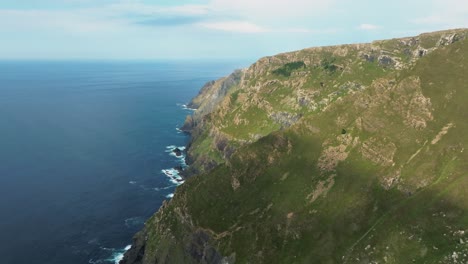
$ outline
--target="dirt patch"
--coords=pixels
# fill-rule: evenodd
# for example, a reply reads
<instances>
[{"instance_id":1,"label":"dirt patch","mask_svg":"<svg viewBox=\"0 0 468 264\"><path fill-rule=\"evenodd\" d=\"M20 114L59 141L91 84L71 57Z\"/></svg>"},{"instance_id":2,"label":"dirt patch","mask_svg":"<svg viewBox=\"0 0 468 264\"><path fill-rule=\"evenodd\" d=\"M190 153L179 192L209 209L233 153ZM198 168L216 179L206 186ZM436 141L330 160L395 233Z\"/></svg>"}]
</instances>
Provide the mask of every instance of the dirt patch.
<instances>
[{"instance_id":1,"label":"dirt patch","mask_svg":"<svg viewBox=\"0 0 468 264\"><path fill-rule=\"evenodd\" d=\"M393 157L397 149L394 143L390 142L386 143L379 140L375 138L370 138L362 144L361 148L361 152L364 157L369 160L375 163L380 165L387 166L394 165Z\"/></svg>"},{"instance_id":2,"label":"dirt patch","mask_svg":"<svg viewBox=\"0 0 468 264\"><path fill-rule=\"evenodd\" d=\"M432 107L430 99L424 96L422 92L420 80L418 77L408 77L397 85L393 91L393 95L396 99L391 102L392 107L403 117L405 124L416 129L423 129L427 126L426 122L434 119L431 111Z\"/></svg>"},{"instance_id":3,"label":"dirt patch","mask_svg":"<svg viewBox=\"0 0 468 264\"><path fill-rule=\"evenodd\" d=\"M453 123L449 123L444 127L442 129L431 142L432 145L436 144L439 140L440 141L443 136L447 134L450 128L454 127L454 125Z\"/></svg>"},{"instance_id":4,"label":"dirt patch","mask_svg":"<svg viewBox=\"0 0 468 264\"><path fill-rule=\"evenodd\" d=\"M309 194L306 198L306 200L310 203L314 202L315 200L321 196L325 196L328 192L333 186L335 182L334 179L336 175L334 174L328 179L324 181L319 181L319 182L313 192Z\"/></svg>"},{"instance_id":5,"label":"dirt patch","mask_svg":"<svg viewBox=\"0 0 468 264\"><path fill-rule=\"evenodd\" d=\"M335 169L339 162L345 160L348 156L349 152L346 152L347 146L342 144L338 146L331 146L324 150L318 161L318 165L319 169L323 172L333 171Z\"/></svg>"}]
</instances>

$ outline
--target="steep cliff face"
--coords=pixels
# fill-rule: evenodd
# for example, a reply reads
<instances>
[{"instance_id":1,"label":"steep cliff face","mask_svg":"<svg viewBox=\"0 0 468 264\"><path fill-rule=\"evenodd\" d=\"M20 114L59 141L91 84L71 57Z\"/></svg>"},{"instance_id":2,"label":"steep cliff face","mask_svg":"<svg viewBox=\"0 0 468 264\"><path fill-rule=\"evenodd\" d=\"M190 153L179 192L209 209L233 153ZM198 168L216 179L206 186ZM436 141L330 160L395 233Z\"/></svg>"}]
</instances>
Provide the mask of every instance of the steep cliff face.
<instances>
[{"instance_id":1,"label":"steep cliff face","mask_svg":"<svg viewBox=\"0 0 468 264\"><path fill-rule=\"evenodd\" d=\"M424 34L417 37L382 41L365 44L312 48L261 59L246 70L236 72L229 77L207 84L191 104L200 109L188 120L193 136L190 152L197 175L178 188L175 197L147 222L144 230L135 237L135 242L122 263L412 263L466 263L468 259L468 155L465 149L468 142L468 115L468 30L463 29Z\"/></svg>"}]
</instances>

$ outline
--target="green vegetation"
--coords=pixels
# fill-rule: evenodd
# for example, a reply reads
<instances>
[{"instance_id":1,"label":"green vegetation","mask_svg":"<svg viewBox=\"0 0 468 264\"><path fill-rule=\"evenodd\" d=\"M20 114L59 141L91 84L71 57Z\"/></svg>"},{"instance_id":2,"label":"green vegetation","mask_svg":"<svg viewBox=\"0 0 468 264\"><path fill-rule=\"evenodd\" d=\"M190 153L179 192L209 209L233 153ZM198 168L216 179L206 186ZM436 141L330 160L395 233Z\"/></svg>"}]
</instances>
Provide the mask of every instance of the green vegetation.
<instances>
[{"instance_id":1,"label":"green vegetation","mask_svg":"<svg viewBox=\"0 0 468 264\"><path fill-rule=\"evenodd\" d=\"M299 69L304 68L306 68L306 66L304 62L302 61L298 61L296 62L286 63L286 64L279 68L271 72L274 74L279 75L286 77L290 77L292 72Z\"/></svg>"},{"instance_id":2,"label":"green vegetation","mask_svg":"<svg viewBox=\"0 0 468 264\"><path fill-rule=\"evenodd\" d=\"M332 57L326 57L328 58L324 58L321 62L321 66L323 69L332 73L336 71L338 67L333 63L336 61L336 58Z\"/></svg>"},{"instance_id":3,"label":"green vegetation","mask_svg":"<svg viewBox=\"0 0 468 264\"><path fill-rule=\"evenodd\" d=\"M467 88L468 40L460 37L468 35L467 31L456 31L459 40L446 46L433 46L434 50L421 58L417 52L405 52L410 42L397 40L383 41L358 48L351 46L299 51L296 55L315 66L304 68L305 76L276 74L265 74L286 65L267 65L269 71L246 71L245 86L239 86L204 121L203 133L196 134L192 148L198 155L217 161L218 167L189 179L179 187L173 200L149 221L139 241L147 238L144 263L218 263L224 257L227 263L237 263L468 263L468 157ZM363 54L375 56L376 46L391 49L396 59L405 64L400 67L381 66L377 60L368 60ZM238 150L226 160L214 146L221 134L229 139L229 145ZM421 36L433 45L452 36L454 32L440 32ZM279 126L297 115L302 117L289 126ZM332 65L340 65L331 72ZM252 79L256 85L249 86Z\"/></svg>"}]
</instances>

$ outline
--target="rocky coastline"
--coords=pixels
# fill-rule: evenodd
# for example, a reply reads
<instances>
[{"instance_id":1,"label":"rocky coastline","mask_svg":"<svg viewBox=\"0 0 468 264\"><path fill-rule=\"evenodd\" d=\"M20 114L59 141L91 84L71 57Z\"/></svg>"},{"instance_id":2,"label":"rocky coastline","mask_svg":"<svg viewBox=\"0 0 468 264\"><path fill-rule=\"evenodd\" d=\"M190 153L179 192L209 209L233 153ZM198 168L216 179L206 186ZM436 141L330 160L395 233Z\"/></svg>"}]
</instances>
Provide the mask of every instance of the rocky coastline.
<instances>
[{"instance_id":1,"label":"rocky coastline","mask_svg":"<svg viewBox=\"0 0 468 264\"><path fill-rule=\"evenodd\" d=\"M377 41L371 43L312 48L262 58L247 69L237 70L229 76L207 83L187 106L197 110L186 118L181 130L191 135L190 142L184 151L189 167L182 171L186 183L178 187L173 199L164 203L157 213L147 221L143 230L136 234L131 249L127 251L121 264L192 263L404 263L411 261L425 263L461 263L468 261L468 251L465 246L468 223L463 215L468 205L462 194L468 183L466 179L467 164L464 114L466 110L466 69L468 54L468 29L454 29L405 38ZM174 148L172 153L182 155L183 150Z\"/></svg>"}]
</instances>

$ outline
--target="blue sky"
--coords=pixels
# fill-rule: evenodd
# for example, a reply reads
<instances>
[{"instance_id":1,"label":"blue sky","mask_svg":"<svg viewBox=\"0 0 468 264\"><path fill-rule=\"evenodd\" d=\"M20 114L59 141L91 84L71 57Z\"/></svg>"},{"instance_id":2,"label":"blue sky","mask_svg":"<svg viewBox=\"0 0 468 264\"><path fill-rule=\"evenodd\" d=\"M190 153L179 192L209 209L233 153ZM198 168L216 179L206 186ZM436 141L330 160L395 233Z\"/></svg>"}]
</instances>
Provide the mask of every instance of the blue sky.
<instances>
[{"instance_id":1,"label":"blue sky","mask_svg":"<svg viewBox=\"0 0 468 264\"><path fill-rule=\"evenodd\" d=\"M359 0L191 0L184 1L117 0L0 0L0 59L180 59L255 59L262 56L314 46L367 42L377 39L408 36L424 32L451 28L468 27L468 0L395 0L391 1Z\"/></svg>"}]
</instances>

